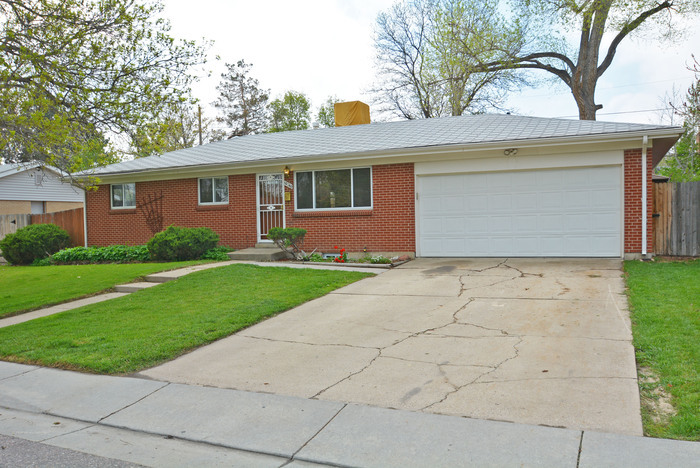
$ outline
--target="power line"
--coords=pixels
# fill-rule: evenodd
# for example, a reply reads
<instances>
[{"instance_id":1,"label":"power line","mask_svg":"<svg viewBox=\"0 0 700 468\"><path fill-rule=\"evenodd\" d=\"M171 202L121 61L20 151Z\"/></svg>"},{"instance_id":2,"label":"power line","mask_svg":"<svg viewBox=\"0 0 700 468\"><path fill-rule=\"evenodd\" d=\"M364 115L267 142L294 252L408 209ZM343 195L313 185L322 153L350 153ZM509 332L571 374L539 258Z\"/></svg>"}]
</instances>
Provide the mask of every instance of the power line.
<instances>
[{"instance_id":1,"label":"power line","mask_svg":"<svg viewBox=\"0 0 700 468\"><path fill-rule=\"evenodd\" d=\"M597 87L597 90L617 89L621 88L642 86L644 85L661 83L670 82L675 82L687 79L687 77L680 77L676 78L670 79L652 81L630 84L619 85L615 86ZM543 94L528 96L519 96L520 99L526 99L548 97L564 95L568 95L571 93L570 90L560 92Z\"/></svg>"}]
</instances>

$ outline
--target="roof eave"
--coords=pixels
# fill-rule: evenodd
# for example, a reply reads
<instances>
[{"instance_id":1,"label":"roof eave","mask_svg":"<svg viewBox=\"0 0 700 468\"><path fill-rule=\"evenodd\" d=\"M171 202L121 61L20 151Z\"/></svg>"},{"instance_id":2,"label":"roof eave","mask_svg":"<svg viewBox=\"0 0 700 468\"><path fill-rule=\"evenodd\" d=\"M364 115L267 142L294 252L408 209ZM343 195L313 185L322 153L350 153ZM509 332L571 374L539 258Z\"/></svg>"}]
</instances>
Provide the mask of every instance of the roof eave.
<instances>
[{"instance_id":1,"label":"roof eave","mask_svg":"<svg viewBox=\"0 0 700 468\"><path fill-rule=\"evenodd\" d=\"M469 152L495 150L511 148L524 148L607 143L633 142L638 139L640 148L645 135L654 142L654 166L658 163L683 133L683 127L667 127L659 129L641 130L627 132L563 137L552 137L497 141L491 142L444 145L355 152L282 157L260 160L193 165L114 172L94 175L103 183L114 181L123 181L129 177L140 180L159 179L166 179L170 176L181 177L184 171L192 176L213 171L250 169L252 170L277 165L287 165L295 163L338 161L348 159L362 160L375 158L381 156L388 158L396 158L416 156L427 154L448 154L458 152Z\"/></svg>"}]
</instances>

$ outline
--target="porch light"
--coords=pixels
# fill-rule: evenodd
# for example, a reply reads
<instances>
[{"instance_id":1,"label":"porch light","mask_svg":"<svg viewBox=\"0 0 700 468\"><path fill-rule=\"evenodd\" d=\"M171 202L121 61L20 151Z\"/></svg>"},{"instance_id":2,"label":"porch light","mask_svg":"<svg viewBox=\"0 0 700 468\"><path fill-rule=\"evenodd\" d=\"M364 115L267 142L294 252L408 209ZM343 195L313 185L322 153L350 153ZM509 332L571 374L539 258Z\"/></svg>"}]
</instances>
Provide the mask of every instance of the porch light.
<instances>
[{"instance_id":1,"label":"porch light","mask_svg":"<svg viewBox=\"0 0 700 468\"><path fill-rule=\"evenodd\" d=\"M290 170L288 166L285 166L283 170L285 176L289 176L290 172Z\"/></svg>"}]
</instances>

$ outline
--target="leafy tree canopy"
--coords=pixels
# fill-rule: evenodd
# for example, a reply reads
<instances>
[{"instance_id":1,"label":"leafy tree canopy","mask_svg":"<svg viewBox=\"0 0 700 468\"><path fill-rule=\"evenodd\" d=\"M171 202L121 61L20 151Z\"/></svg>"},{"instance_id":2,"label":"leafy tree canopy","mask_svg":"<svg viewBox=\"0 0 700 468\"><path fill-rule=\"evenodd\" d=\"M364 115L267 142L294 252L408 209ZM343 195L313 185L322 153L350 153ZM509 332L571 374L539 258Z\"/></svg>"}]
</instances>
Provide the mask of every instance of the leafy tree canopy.
<instances>
[{"instance_id":1,"label":"leafy tree canopy","mask_svg":"<svg viewBox=\"0 0 700 468\"><path fill-rule=\"evenodd\" d=\"M305 94L294 91L287 91L282 98L275 99L269 104L270 117L268 129L269 133L295 130L304 130L310 128L310 110L311 104L308 98Z\"/></svg>"},{"instance_id":2,"label":"leafy tree canopy","mask_svg":"<svg viewBox=\"0 0 700 468\"><path fill-rule=\"evenodd\" d=\"M319 122L320 126L328 128L331 127L335 127L335 120L334 105L342 101L336 96L330 96L319 108L317 113L316 120Z\"/></svg>"},{"instance_id":3,"label":"leafy tree canopy","mask_svg":"<svg viewBox=\"0 0 700 468\"><path fill-rule=\"evenodd\" d=\"M672 150L664 159L657 169L659 174L669 177L674 182L700 181L700 64L696 61L693 69L696 74L695 83L687 90L685 101L682 105L675 107L675 113L683 119L684 133Z\"/></svg>"},{"instance_id":4,"label":"leafy tree canopy","mask_svg":"<svg viewBox=\"0 0 700 468\"><path fill-rule=\"evenodd\" d=\"M186 104L172 106L165 110L164 115L155 121L149 122L138 128L131 136L131 146L130 153L136 157L142 157L160 154L181 149L188 148L205 143L222 139L225 135L222 131L215 129L212 120L202 115L200 107Z\"/></svg>"},{"instance_id":5,"label":"leafy tree canopy","mask_svg":"<svg viewBox=\"0 0 700 468\"><path fill-rule=\"evenodd\" d=\"M698 12L700 2L695 0L509 0L516 14L512 20L522 26L521 46L514 51L504 50L505 56L485 64L484 70L543 70L553 75L569 87L578 106L580 119L595 120L596 112L603 107L595 102L595 91L598 79L606 72L612 63L621 42L632 34L650 34L655 40L674 38L682 31L681 19ZM566 33L578 34L578 44L571 44L567 39Z\"/></svg>"},{"instance_id":6,"label":"leafy tree canopy","mask_svg":"<svg viewBox=\"0 0 700 468\"><path fill-rule=\"evenodd\" d=\"M258 80L249 75L253 64L247 64L243 59L234 64L226 63L227 71L221 75L222 79L217 88L220 94L214 105L225 115L217 119L231 129L227 131L229 137L239 136L263 132L267 122L266 107L269 97L269 90L261 89Z\"/></svg>"},{"instance_id":7,"label":"leafy tree canopy","mask_svg":"<svg viewBox=\"0 0 700 468\"><path fill-rule=\"evenodd\" d=\"M0 42L0 152L6 161L41 161L71 172L92 165L110 162L114 155L106 151L105 136L116 133L132 133L144 124L157 118L169 106L184 102L188 97L193 77L189 72L192 66L203 63L204 49L191 41L177 41L170 36L168 22L159 17L163 6L156 1L142 4L135 0L0 0L0 27L2 31Z\"/></svg>"},{"instance_id":8,"label":"leafy tree canopy","mask_svg":"<svg viewBox=\"0 0 700 468\"><path fill-rule=\"evenodd\" d=\"M506 91L516 84L521 84L521 80L505 68L481 71L481 64L500 61L519 52L522 45L523 32L518 22L508 23L498 8L498 0L404 0L378 16L375 37L379 82L375 90L379 103L386 109L406 119L435 117L481 112L501 106Z\"/></svg>"}]
</instances>

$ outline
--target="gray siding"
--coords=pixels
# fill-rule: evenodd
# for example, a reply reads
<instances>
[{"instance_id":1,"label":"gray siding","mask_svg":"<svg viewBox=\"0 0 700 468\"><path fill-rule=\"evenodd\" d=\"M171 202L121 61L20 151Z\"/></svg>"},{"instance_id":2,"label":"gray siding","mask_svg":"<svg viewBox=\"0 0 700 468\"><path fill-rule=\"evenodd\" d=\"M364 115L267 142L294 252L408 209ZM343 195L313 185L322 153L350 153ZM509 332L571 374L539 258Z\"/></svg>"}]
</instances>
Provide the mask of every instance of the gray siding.
<instances>
[{"instance_id":1,"label":"gray siding","mask_svg":"<svg viewBox=\"0 0 700 468\"><path fill-rule=\"evenodd\" d=\"M45 170L29 169L31 170L23 170L13 174L0 178L0 200L54 201L79 202L83 202L83 190L66 183L61 182L57 175L51 171ZM40 184L35 183L35 177L40 177Z\"/></svg>"}]
</instances>

